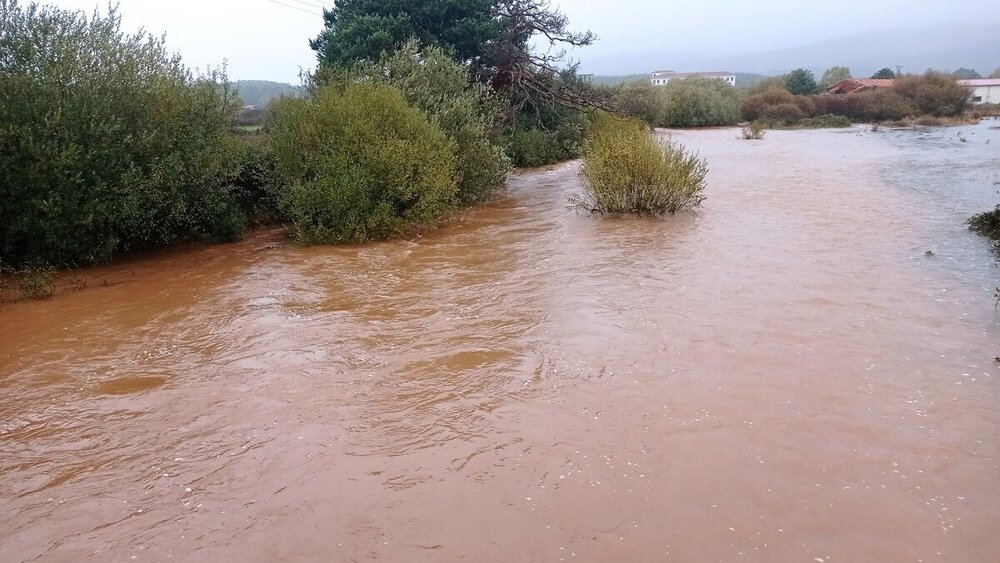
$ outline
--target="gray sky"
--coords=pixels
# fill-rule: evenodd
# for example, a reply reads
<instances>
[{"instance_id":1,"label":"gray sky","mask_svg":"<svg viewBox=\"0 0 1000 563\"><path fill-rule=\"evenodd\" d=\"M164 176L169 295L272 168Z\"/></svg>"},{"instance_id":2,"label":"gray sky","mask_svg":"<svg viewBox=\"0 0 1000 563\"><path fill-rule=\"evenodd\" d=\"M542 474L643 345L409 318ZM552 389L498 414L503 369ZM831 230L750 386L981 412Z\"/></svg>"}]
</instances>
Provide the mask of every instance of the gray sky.
<instances>
[{"instance_id":1,"label":"gray sky","mask_svg":"<svg viewBox=\"0 0 1000 563\"><path fill-rule=\"evenodd\" d=\"M671 54L662 64L668 68L684 66L674 62L681 53L703 58L751 54L795 46L854 33L946 23L998 23L1000 19L994 0L849 0L824 1L764 0L699 0L684 2L656 0L553 0L570 18L573 29L591 29L601 38L595 46L573 54L584 62L584 70L607 74L652 69L630 67L630 55L658 53ZM331 6L333 0L121 0L120 9L125 26L131 31L141 26L156 34L166 33L169 48L180 52L188 65L196 67L215 66L228 59L230 79L265 79L298 83L299 68L313 68L315 59L307 43L322 27L319 5ZM95 0L49 0L53 5L90 11L96 6ZM996 53L1000 56L1000 39Z\"/></svg>"}]
</instances>

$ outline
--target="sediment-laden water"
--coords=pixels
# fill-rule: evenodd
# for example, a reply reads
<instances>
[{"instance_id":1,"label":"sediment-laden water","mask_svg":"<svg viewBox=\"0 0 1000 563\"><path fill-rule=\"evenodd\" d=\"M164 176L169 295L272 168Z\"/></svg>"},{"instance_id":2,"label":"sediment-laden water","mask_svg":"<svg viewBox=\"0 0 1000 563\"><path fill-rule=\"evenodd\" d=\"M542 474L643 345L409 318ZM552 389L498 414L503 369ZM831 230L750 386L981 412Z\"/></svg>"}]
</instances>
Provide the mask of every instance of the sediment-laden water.
<instances>
[{"instance_id":1,"label":"sediment-laden water","mask_svg":"<svg viewBox=\"0 0 1000 563\"><path fill-rule=\"evenodd\" d=\"M0 305L0 561L228 560L713 561L996 561L1000 548L1000 321L992 295L1000 275L988 242L966 231L965 218L995 205L1000 158L999 121L974 127L873 132L867 130L770 132L763 142L738 141L733 129L676 132L674 137L710 160L708 198L700 211L658 219L601 219L569 209L566 198L579 189L578 163L514 175L504 197L423 238L355 247L298 247L284 243L279 232L259 233L244 243L171 252L86 272L91 287L46 301Z\"/></svg>"}]
</instances>

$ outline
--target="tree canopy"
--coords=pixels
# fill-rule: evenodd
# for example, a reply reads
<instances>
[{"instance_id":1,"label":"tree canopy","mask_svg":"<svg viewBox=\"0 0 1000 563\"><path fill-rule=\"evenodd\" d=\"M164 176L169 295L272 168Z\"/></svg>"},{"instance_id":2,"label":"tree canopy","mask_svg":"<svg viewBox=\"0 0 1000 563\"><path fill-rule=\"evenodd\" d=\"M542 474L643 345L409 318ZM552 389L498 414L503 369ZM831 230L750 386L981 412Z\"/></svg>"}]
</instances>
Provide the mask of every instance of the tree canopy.
<instances>
[{"instance_id":1,"label":"tree canopy","mask_svg":"<svg viewBox=\"0 0 1000 563\"><path fill-rule=\"evenodd\" d=\"M494 0L340 0L330 10L324 10L325 29L310 44L317 53L320 64L331 67L346 67L360 61L374 62L412 38L416 38L422 45L438 45L450 51L454 57L463 62L476 63L482 58L485 48L497 39L502 31L501 23L494 17Z\"/></svg>"},{"instance_id":2,"label":"tree canopy","mask_svg":"<svg viewBox=\"0 0 1000 563\"><path fill-rule=\"evenodd\" d=\"M823 74L821 80L821 85L823 88L827 88L843 80L851 77L851 73L848 67L835 66L826 70Z\"/></svg>"},{"instance_id":3,"label":"tree canopy","mask_svg":"<svg viewBox=\"0 0 1000 563\"><path fill-rule=\"evenodd\" d=\"M566 55L566 48L589 45L597 38L590 32L575 33L568 30L568 19L546 0L340 0L332 9L324 11L325 29L310 44L317 53L321 68L345 68L361 62L374 62L414 38L423 46L440 46L457 60L469 65L475 77L499 91L513 90L526 98L587 106L587 100L560 78ZM546 49L535 51L531 45L531 38L541 36L549 44Z\"/></svg>"},{"instance_id":4,"label":"tree canopy","mask_svg":"<svg viewBox=\"0 0 1000 563\"><path fill-rule=\"evenodd\" d=\"M817 85L813 73L808 70L800 68L793 71L786 76L786 87L792 94L799 95L807 95L816 93L817 89Z\"/></svg>"},{"instance_id":5,"label":"tree canopy","mask_svg":"<svg viewBox=\"0 0 1000 563\"><path fill-rule=\"evenodd\" d=\"M896 73L892 69L888 67L884 67L872 75L871 79L893 79L896 77Z\"/></svg>"}]
</instances>

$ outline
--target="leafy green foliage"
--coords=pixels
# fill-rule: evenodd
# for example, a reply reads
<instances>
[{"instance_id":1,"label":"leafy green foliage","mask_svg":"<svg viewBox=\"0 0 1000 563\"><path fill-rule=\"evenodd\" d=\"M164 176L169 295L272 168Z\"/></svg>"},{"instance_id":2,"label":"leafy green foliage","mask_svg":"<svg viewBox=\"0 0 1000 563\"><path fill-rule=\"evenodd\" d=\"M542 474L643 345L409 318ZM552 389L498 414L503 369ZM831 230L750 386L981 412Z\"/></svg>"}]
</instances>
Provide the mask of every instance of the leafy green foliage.
<instances>
[{"instance_id":1,"label":"leafy green foliage","mask_svg":"<svg viewBox=\"0 0 1000 563\"><path fill-rule=\"evenodd\" d=\"M870 77L873 79L892 79L896 78L896 73L892 69L888 67L884 67L876 72Z\"/></svg>"},{"instance_id":2,"label":"leafy green foliage","mask_svg":"<svg viewBox=\"0 0 1000 563\"><path fill-rule=\"evenodd\" d=\"M789 92L796 95L807 95L817 93L818 87L815 78L812 72L808 70L800 68L793 71L788 74L785 79L785 85Z\"/></svg>"},{"instance_id":3,"label":"leafy green foliage","mask_svg":"<svg viewBox=\"0 0 1000 563\"><path fill-rule=\"evenodd\" d=\"M269 126L279 174L285 184L279 203L293 223L293 236L303 243L361 242L398 236L414 226L434 223L450 210L457 190L453 144L439 127L431 123L421 111L408 105L399 89L385 84L348 83L319 87L311 98L303 100L281 100L275 103L273 119Z\"/></svg>"},{"instance_id":4,"label":"leafy green foliage","mask_svg":"<svg viewBox=\"0 0 1000 563\"><path fill-rule=\"evenodd\" d=\"M367 73L370 80L383 79L400 89L409 104L423 111L444 131L456 148L456 167L458 178L457 203L464 205L488 199L503 182L511 165L499 139L499 100L483 85L470 79L466 67L450 58L442 48L433 46L421 50L415 41L410 41L402 49L387 57L379 65L369 65Z\"/></svg>"},{"instance_id":5,"label":"leafy green foliage","mask_svg":"<svg viewBox=\"0 0 1000 563\"><path fill-rule=\"evenodd\" d=\"M539 109L539 114L535 115L525 112L518 116L508 132L508 140L507 153L516 167L535 167L578 158L582 153L586 135L587 119L586 114L567 108L555 106L545 106Z\"/></svg>"},{"instance_id":6,"label":"leafy green foliage","mask_svg":"<svg viewBox=\"0 0 1000 563\"><path fill-rule=\"evenodd\" d=\"M501 35L502 23L492 17L494 0L339 0L332 9L324 11L325 28L310 44L317 53L321 66L346 68L360 61L375 62L402 45L411 38L416 38L424 46L438 45L452 52L458 61L476 63L484 56L484 50Z\"/></svg>"},{"instance_id":7,"label":"leafy green foliage","mask_svg":"<svg viewBox=\"0 0 1000 563\"><path fill-rule=\"evenodd\" d=\"M648 78L623 84L613 95L611 101L613 108L623 115L642 121L653 127L659 127L664 126L667 111L667 97L663 92L663 88L651 84Z\"/></svg>"},{"instance_id":8,"label":"leafy green foliage","mask_svg":"<svg viewBox=\"0 0 1000 563\"><path fill-rule=\"evenodd\" d=\"M242 220L224 182L235 173L237 150L228 131L236 99L221 73L196 78L164 49L162 41L146 35L123 35L117 13L87 18L80 13L30 4L23 7L13 0L0 0L0 218L0 257L15 267L35 260L56 265L101 262L130 249L163 245L181 238L231 239L242 234Z\"/></svg>"},{"instance_id":9,"label":"leafy green foliage","mask_svg":"<svg viewBox=\"0 0 1000 563\"><path fill-rule=\"evenodd\" d=\"M599 115L595 118L586 147L581 175L584 179L585 195L574 200L578 206L596 213L657 215L698 206L702 202L708 165L695 154L689 153L681 146L668 141L664 145L640 122Z\"/></svg>"},{"instance_id":10,"label":"leafy green foliage","mask_svg":"<svg viewBox=\"0 0 1000 563\"><path fill-rule=\"evenodd\" d=\"M663 124L668 127L697 127L737 124L740 117L739 95L735 88L720 80L702 79L673 80L662 89L666 97L666 111Z\"/></svg>"},{"instance_id":11,"label":"leafy green foliage","mask_svg":"<svg viewBox=\"0 0 1000 563\"><path fill-rule=\"evenodd\" d=\"M235 176L229 180L230 192L237 206L250 225L256 226L273 223L283 219L279 208L278 201L282 180L278 176L276 158L267 138L262 135L240 136L240 152L239 167Z\"/></svg>"},{"instance_id":12,"label":"leafy green foliage","mask_svg":"<svg viewBox=\"0 0 1000 563\"><path fill-rule=\"evenodd\" d=\"M732 125L740 121L739 92L724 81L692 78L672 81L666 86L653 86L648 80L626 84L617 90L612 98L611 105L622 114L642 121L653 127L695 127Z\"/></svg>"}]
</instances>

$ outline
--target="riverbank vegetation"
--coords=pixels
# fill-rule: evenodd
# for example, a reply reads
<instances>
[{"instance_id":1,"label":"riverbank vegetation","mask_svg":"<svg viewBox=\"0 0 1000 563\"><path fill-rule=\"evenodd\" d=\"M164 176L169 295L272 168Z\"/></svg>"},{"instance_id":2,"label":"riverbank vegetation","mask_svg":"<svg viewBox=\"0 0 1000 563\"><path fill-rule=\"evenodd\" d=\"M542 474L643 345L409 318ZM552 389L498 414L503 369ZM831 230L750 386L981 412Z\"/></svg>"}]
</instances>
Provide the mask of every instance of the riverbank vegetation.
<instances>
[{"instance_id":1,"label":"riverbank vegetation","mask_svg":"<svg viewBox=\"0 0 1000 563\"><path fill-rule=\"evenodd\" d=\"M970 106L970 91L956 81L955 76L932 71L919 75L892 76L894 84L851 94L823 94L819 92L850 76L848 68L834 67L827 70L819 84L808 70L798 69L786 75L763 80L748 88L735 88L719 80L688 79L672 81L665 86L653 86L647 78L617 86L610 97L611 106L622 114L643 121L653 127L731 126L741 122L760 121L765 128L811 128L846 127L855 122L871 123L888 122L903 124L950 124L975 120L997 113L990 107Z\"/></svg>"},{"instance_id":2,"label":"riverbank vegetation","mask_svg":"<svg viewBox=\"0 0 1000 563\"><path fill-rule=\"evenodd\" d=\"M0 0L0 87L0 259L6 286L35 278L36 269L97 264L134 251L188 241L237 240L249 226L280 222L301 242L355 242L391 237L438 223L457 208L491 199L513 165L541 165L579 157L584 146L588 112L603 105L601 90L586 83L564 62L565 48L591 44L594 35L569 31L567 18L542 0L448 0L446 11L435 1L397 2L345 1L327 12L325 30L312 42L321 65L301 89L290 89L269 108L261 108L252 84L244 84L248 100L241 100L223 70L195 73L165 49L162 38L123 32L117 7L91 15L30 2ZM549 46L535 51L531 38L543 37Z\"/></svg>"},{"instance_id":3,"label":"riverbank vegetation","mask_svg":"<svg viewBox=\"0 0 1000 563\"><path fill-rule=\"evenodd\" d=\"M0 259L10 267L19 268L41 263L58 266L102 262L128 251L167 244L183 239L232 240L241 236L246 223L230 190L230 180L238 173L239 147L229 132L236 99L221 70L197 75L166 51L160 38L121 33L119 14L112 8L106 16L87 18L81 13L3 0L0 17L0 74L0 217Z\"/></svg>"},{"instance_id":4,"label":"riverbank vegetation","mask_svg":"<svg viewBox=\"0 0 1000 563\"><path fill-rule=\"evenodd\" d=\"M573 199L577 206L593 213L655 215L696 207L702 203L708 164L696 154L689 153L681 146L668 140L661 142L642 122L599 114L593 118L584 153L581 173L585 190L583 195Z\"/></svg>"},{"instance_id":5,"label":"riverbank vegetation","mask_svg":"<svg viewBox=\"0 0 1000 563\"><path fill-rule=\"evenodd\" d=\"M944 119L961 118L969 108L970 91L959 83L951 76L930 70L922 75L907 75L896 78L891 87L884 87L851 94L815 95L796 94L778 83L765 83L741 100L741 113L743 118L750 121L762 119L793 126L804 120L822 118L830 116L857 122L912 121L925 117Z\"/></svg>"},{"instance_id":6,"label":"riverbank vegetation","mask_svg":"<svg viewBox=\"0 0 1000 563\"><path fill-rule=\"evenodd\" d=\"M969 221L969 225L970 229L980 234L991 238L1000 249L1000 204L995 209L973 216Z\"/></svg>"}]
</instances>

